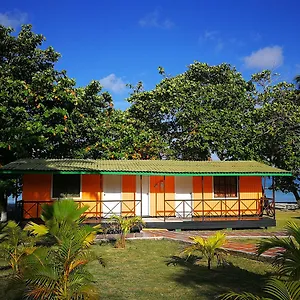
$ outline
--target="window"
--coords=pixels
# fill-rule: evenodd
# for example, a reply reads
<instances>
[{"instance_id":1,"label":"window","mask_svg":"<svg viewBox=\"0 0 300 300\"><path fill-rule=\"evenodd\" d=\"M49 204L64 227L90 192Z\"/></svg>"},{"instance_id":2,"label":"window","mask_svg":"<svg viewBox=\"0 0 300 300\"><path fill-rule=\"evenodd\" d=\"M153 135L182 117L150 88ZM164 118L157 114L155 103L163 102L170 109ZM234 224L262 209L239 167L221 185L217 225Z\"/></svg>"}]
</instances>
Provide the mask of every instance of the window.
<instances>
[{"instance_id":1,"label":"window","mask_svg":"<svg viewBox=\"0 0 300 300\"><path fill-rule=\"evenodd\" d=\"M236 198L237 196L237 177L229 176L216 176L218 177L214 177L214 197L217 198Z\"/></svg>"},{"instance_id":2,"label":"window","mask_svg":"<svg viewBox=\"0 0 300 300\"><path fill-rule=\"evenodd\" d=\"M53 174L52 189L52 198L69 198L80 197L80 175L78 174L73 175L65 174L67 175L59 174Z\"/></svg>"}]
</instances>

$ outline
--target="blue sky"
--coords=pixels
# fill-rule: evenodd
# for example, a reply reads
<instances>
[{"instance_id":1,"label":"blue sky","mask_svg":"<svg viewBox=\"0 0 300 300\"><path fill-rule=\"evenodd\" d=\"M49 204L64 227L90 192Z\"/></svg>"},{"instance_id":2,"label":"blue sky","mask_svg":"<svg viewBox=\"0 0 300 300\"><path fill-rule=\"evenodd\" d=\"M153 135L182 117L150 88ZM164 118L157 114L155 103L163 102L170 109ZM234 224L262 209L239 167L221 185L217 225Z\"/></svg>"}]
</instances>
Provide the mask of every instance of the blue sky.
<instances>
[{"instance_id":1,"label":"blue sky","mask_svg":"<svg viewBox=\"0 0 300 300\"><path fill-rule=\"evenodd\" d=\"M299 16L300 2L296 0L225 1L169 0L136 1L106 0L68 1L2 0L0 8L0 23L7 26L12 26L19 30L21 23L31 23L35 32L44 34L47 39L46 45L52 45L62 56L56 68L66 69L70 77L75 78L79 86L85 85L93 79L100 80L105 88L112 93L117 108L123 109L129 106L125 100L129 93L124 84L143 81L146 89L152 89L161 79L156 67L163 66L168 74L176 75L185 71L187 66L196 60L214 65L224 62L232 64L248 79L252 73L267 68L274 70L281 74L280 80L291 81L296 74L300 74L300 44L299 40L300 28Z\"/></svg>"}]
</instances>

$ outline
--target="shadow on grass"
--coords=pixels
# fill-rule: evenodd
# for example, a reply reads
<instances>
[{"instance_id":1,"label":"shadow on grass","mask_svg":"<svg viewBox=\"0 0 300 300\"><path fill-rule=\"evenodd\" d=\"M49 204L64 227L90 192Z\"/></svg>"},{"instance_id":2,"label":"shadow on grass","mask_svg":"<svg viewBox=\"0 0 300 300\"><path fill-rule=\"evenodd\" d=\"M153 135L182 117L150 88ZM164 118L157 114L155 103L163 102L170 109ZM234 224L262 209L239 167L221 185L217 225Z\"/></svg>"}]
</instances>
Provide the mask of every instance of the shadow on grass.
<instances>
[{"instance_id":1,"label":"shadow on grass","mask_svg":"<svg viewBox=\"0 0 300 300\"><path fill-rule=\"evenodd\" d=\"M24 289L25 291L25 285L21 282L13 277L10 272L3 272L0 276L0 299L12 300L23 299Z\"/></svg>"},{"instance_id":2,"label":"shadow on grass","mask_svg":"<svg viewBox=\"0 0 300 300\"><path fill-rule=\"evenodd\" d=\"M177 256L173 256L166 261L167 266L181 266L181 271L176 273L172 279L181 285L193 288L195 292L195 298L200 296L206 299L217 299L219 295L229 291L240 292L249 292L261 296L263 295L262 291L265 281L269 276L271 274L265 275L260 275L246 270L234 265L229 261L224 267L217 267L213 266L211 270L208 270L205 259L203 261L196 256L192 256L188 259Z\"/></svg>"},{"instance_id":3,"label":"shadow on grass","mask_svg":"<svg viewBox=\"0 0 300 300\"><path fill-rule=\"evenodd\" d=\"M294 219L298 219L299 221L300 217L300 216L294 216L290 218Z\"/></svg>"}]
</instances>

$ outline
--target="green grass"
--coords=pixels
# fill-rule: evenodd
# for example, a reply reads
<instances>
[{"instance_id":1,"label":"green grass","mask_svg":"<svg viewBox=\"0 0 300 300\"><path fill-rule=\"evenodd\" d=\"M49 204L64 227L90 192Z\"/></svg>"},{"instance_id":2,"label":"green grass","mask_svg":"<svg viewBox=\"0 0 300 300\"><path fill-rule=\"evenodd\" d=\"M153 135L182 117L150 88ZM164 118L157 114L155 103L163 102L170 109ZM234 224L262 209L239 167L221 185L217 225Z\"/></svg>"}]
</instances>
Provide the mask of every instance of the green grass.
<instances>
[{"instance_id":1,"label":"green grass","mask_svg":"<svg viewBox=\"0 0 300 300\"><path fill-rule=\"evenodd\" d=\"M262 238L250 238L246 237L248 238L231 238L226 240L229 242L230 242L242 244L255 244L255 245L260 241L264 239Z\"/></svg>"},{"instance_id":2,"label":"green grass","mask_svg":"<svg viewBox=\"0 0 300 300\"><path fill-rule=\"evenodd\" d=\"M105 259L107 266L104 268L96 262L92 262L89 266L100 292L100 299L189 299L214 299L220 294L230 290L237 291L245 291L260 294L267 275L274 270L269 264L231 255L226 258L232 264L224 268L215 267L211 270L207 269L205 262L201 262L196 265L178 257L178 255L184 247L183 243L164 240L157 241L151 240L141 240L139 241L128 241L125 249L115 249L112 244L98 245L93 246L94 251L99 254ZM8 287L10 271L3 269L0 273L0 299L20 299L20 292L23 287L16 284ZM175 262L170 264L167 262Z\"/></svg>"},{"instance_id":3,"label":"green grass","mask_svg":"<svg viewBox=\"0 0 300 300\"><path fill-rule=\"evenodd\" d=\"M290 211L286 211L276 210L276 219L277 223L276 227L270 228L267 230L272 231L283 230L285 225L288 221L292 221L299 225L300 227L300 209L296 209L298 210Z\"/></svg>"},{"instance_id":4,"label":"green grass","mask_svg":"<svg viewBox=\"0 0 300 300\"><path fill-rule=\"evenodd\" d=\"M266 278L273 270L269 264L236 256L228 256L227 260L232 264L224 268L215 267L211 270L207 270L205 261L195 265L177 257L185 245L182 243L164 240L139 240L127 242L126 249L115 249L112 244L97 245L93 246L94 251L99 254L105 259L107 266L104 268L95 261L88 266L94 275L95 280L100 292L101 299L213 299L218 295L230 290L237 291L245 291L260 294ZM1 270L0 275L0 299L18 299L23 287L16 284L11 286L7 290L10 272L9 270ZM167 262L175 262L170 264Z\"/></svg>"},{"instance_id":5,"label":"green grass","mask_svg":"<svg viewBox=\"0 0 300 300\"><path fill-rule=\"evenodd\" d=\"M300 226L300 209L299 209L292 211L288 211L276 210L276 226L274 227L270 227L266 229L238 229L237 231L241 234L244 232L248 233L251 232L256 233L254 234L259 235L261 231L262 232L266 232L283 231L285 226L288 221L290 221L294 222ZM230 231L227 232L227 234L230 235Z\"/></svg>"},{"instance_id":6,"label":"green grass","mask_svg":"<svg viewBox=\"0 0 300 300\"><path fill-rule=\"evenodd\" d=\"M103 268L96 263L92 263L90 267L94 275L100 290L101 298L108 299L213 299L218 295L230 290L239 291L246 291L256 293L261 293L261 289L267 274L273 270L269 264L234 256L228 256L228 260L232 265L225 268L220 268L214 267L213 270L207 270L205 262L195 265L182 259L177 259L175 263L168 265L168 262L172 261L172 256L177 256L183 248L183 244L177 242L164 240L158 241L128 241L126 249L118 249L114 248L110 245L95 246L95 251L103 254L103 258L107 261L107 267Z\"/></svg>"}]
</instances>

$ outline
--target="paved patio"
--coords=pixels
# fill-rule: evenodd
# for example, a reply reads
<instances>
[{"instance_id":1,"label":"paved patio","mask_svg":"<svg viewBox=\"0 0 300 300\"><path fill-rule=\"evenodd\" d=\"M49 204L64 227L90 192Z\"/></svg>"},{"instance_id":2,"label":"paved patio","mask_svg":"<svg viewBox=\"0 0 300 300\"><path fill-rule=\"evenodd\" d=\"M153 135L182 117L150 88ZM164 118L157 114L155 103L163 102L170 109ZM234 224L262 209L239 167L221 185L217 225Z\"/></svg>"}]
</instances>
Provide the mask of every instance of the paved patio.
<instances>
[{"instance_id":1,"label":"paved patio","mask_svg":"<svg viewBox=\"0 0 300 300\"><path fill-rule=\"evenodd\" d=\"M260 232L251 231L247 232L243 231L242 232L236 231L229 231L226 235L228 240L223 248L230 252L242 254L248 256L253 257L257 256L256 251L256 245L253 243L243 243L233 240L237 239L265 238L273 236L286 237L285 231L271 232ZM128 240L141 239L165 239L174 240L182 242L191 243L190 237L194 236L198 236L207 237L214 234L214 231L179 231L155 230L147 229L137 233L132 233L128 234L127 238ZM280 251L280 248L276 248L265 252L261 257L266 259L270 259L275 256L278 251ZM118 234L108 234L106 235L98 235L97 238L99 240L104 238L109 239L114 239L118 237Z\"/></svg>"}]
</instances>

